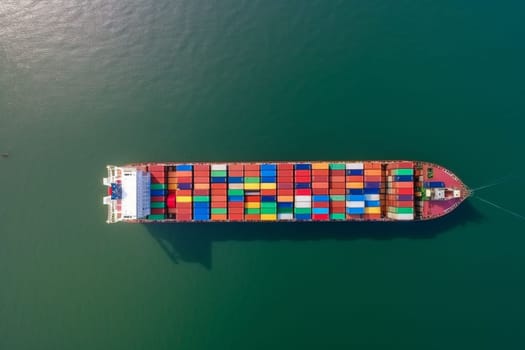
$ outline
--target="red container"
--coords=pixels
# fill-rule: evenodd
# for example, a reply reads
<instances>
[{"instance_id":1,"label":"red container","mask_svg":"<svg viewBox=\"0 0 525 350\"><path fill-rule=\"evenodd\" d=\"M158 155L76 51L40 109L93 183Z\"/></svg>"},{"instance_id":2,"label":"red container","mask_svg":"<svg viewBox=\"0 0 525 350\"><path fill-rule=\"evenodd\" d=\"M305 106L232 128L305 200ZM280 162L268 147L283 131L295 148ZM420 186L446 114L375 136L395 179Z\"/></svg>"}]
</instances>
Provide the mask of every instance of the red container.
<instances>
[{"instance_id":1,"label":"red container","mask_svg":"<svg viewBox=\"0 0 525 350\"><path fill-rule=\"evenodd\" d=\"M177 177L177 182L180 183L192 183L193 181L192 177Z\"/></svg>"},{"instance_id":2,"label":"red container","mask_svg":"<svg viewBox=\"0 0 525 350\"><path fill-rule=\"evenodd\" d=\"M397 193L401 195L409 195L414 194L414 188L412 187L408 188L399 188L397 189Z\"/></svg>"},{"instance_id":3,"label":"red container","mask_svg":"<svg viewBox=\"0 0 525 350\"><path fill-rule=\"evenodd\" d=\"M313 188L312 190L312 194L315 195L328 195L329 193L329 192L328 188Z\"/></svg>"},{"instance_id":4,"label":"red container","mask_svg":"<svg viewBox=\"0 0 525 350\"><path fill-rule=\"evenodd\" d=\"M414 206L414 205L413 201L398 201L395 206L397 207L406 208L410 208Z\"/></svg>"},{"instance_id":5,"label":"red container","mask_svg":"<svg viewBox=\"0 0 525 350\"><path fill-rule=\"evenodd\" d=\"M296 176L295 178L295 182L298 183L309 183L311 182L311 178L308 176Z\"/></svg>"},{"instance_id":6,"label":"red container","mask_svg":"<svg viewBox=\"0 0 525 350\"><path fill-rule=\"evenodd\" d=\"M245 202L260 202L260 196L245 196Z\"/></svg>"},{"instance_id":7,"label":"red container","mask_svg":"<svg viewBox=\"0 0 525 350\"><path fill-rule=\"evenodd\" d=\"M278 189L293 189L294 187L293 183L278 183L277 186Z\"/></svg>"},{"instance_id":8,"label":"red container","mask_svg":"<svg viewBox=\"0 0 525 350\"><path fill-rule=\"evenodd\" d=\"M231 171L243 171L244 166L242 165L244 164L234 163L228 165L228 170Z\"/></svg>"},{"instance_id":9,"label":"red container","mask_svg":"<svg viewBox=\"0 0 525 350\"><path fill-rule=\"evenodd\" d=\"M165 214L165 209L163 208L151 208L151 214Z\"/></svg>"},{"instance_id":10,"label":"red container","mask_svg":"<svg viewBox=\"0 0 525 350\"><path fill-rule=\"evenodd\" d=\"M176 208L167 208L167 212L170 214L176 214Z\"/></svg>"},{"instance_id":11,"label":"red container","mask_svg":"<svg viewBox=\"0 0 525 350\"><path fill-rule=\"evenodd\" d=\"M378 175L377 176L369 175L365 175L364 177L364 181L367 182L380 182L382 179L382 177Z\"/></svg>"},{"instance_id":12,"label":"red container","mask_svg":"<svg viewBox=\"0 0 525 350\"><path fill-rule=\"evenodd\" d=\"M414 184L413 182L392 182L391 184L393 188L412 188L413 190Z\"/></svg>"},{"instance_id":13,"label":"red container","mask_svg":"<svg viewBox=\"0 0 525 350\"><path fill-rule=\"evenodd\" d=\"M330 175L330 182L340 182L344 183L345 181L345 177L344 175L340 176L336 176L332 175L331 177Z\"/></svg>"},{"instance_id":14,"label":"red container","mask_svg":"<svg viewBox=\"0 0 525 350\"><path fill-rule=\"evenodd\" d=\"M226 202L227 200L227 196L225 195L218 195L212 194L211 199L211 201L212 203L217 202Z\"/></svg>"},{"instance_id":15,"label":"red container","mask_svg":"<svg viewBox=\"0 0 525 350\"><path fill-rule=\"evenodd\" d=\"M319 175L313 175L312 178L312 182L328 182L329 180L329 176Z\"/></svg>"},{"instance_id":16,"label":"red container","mask_svg":"<svg viewBox=\"0 0 525 350\"><path fill-rule=\"evenodd\" d=\"M244 203L242 202L228 202L228 208L233 209L243 209L244 207Z\"/></svg>"},{"instance_id":17,"label":"red container","mask_svg":"<svg viewBox=\"0 0 525 350\"><path fill-rule=\"evenodd\" d=\"M346 175L346 171L342 169L340 170L330 170L330 175L333 176L344 176Z\"/></svg>"},{"instance_id":18,"label":"red container","mask_svg":"<svg viewBox=\"0 0 525 350\"><path fill-rule=\"evenodd\" d=\"M210 169L210 165L208 164L194 164L193 169L195 171L206 171Z\"/></svg>"},{"instance_id":19,"label":"red container","mask_svg":"<svg viewBox=\"0 0 525 350\"><path fill-rule=\"evenodd\" d=\"M176 214L176 220L180 222L194 221L193 220L192 215L190 214Z\"/></svg>"},{"instance_id":20,"label":"red container","mask_svg":"<svg viewBox=\"0 0 525 350\"><path fill-rule=\"evenodd\" d=\"M150 165L149 164L148 169L150 172L153 171L163 171L165 170L165 166L163 165Z\"/></svg>"},{"instance_id":21,"label":"red container","mask_svg":"<svg viewBox=\"0 0 525 350\"><path fill-rule=\"evenodd\" d=\"M364 179L363 176L357 175L353 176L346 176L346 182L363 182Z\"/></svg>"},{"instance_id":22,"label":"red container","mask_svg":"<svg viewBox=\"0 0 525 350\"><path fill-rule=\"evenodd\" d=\"M319 188L323 189L327 189L329 188L329 184L327 183L314 183L316 182L312 183L312 188L315 189L319 189Z\"/></svg>"},{"instance_id":23,"label":"red container","mask_svg":"<svg viewBox=\"0 0 525 350\"><path fill-rule=\"evenodd\" d=\"M330 188L329 193L332 195L345 195L346 193L346 189L340 189Z\"/></svg>"},{"instance_id":24,"label":"red container","mask_svg":"<svg viewBox=\"0 0 525 350\"><path fill-rule=\"evenodd\" d=\"M227 188L227 184L223 183L212 183L211 185L211 189L213 190L218 189L222 189L226 190Z\"/></svg>"},{"instance_id":25,"label":"red container","mask_svg":"<svg viewBox=\"0 0 525 350\"><path fill-rule=\"evenodd\" d=\"M381 163L373 163L365 162L364 164L364 168L367 169L381 169Z\"/></svg>"},{"instance_id":26,"label":"red container","mask_svg":"<svg viewBox=\"0 0 525 350\"><path fill-rule=\"evenodd\" d=\"M313 169L312 171L312 175L315 176L328 176L329 174L329 170L327 169Z\"/></svg>"},{"instance_id":27,"label":"red container","mask_svg":"<svg viewBox=\"0 0 525 350\"><path fill-rule=\"evenodd\" d=\"M209 177L195 177L193 182L196 184L205 184L209 183Z\"/></svg>"},{"instance_id":28,"label":"red container","mask_svg":"<svg viewBox=\"0 0 525 350\"><path fill-rule=\"evenodd\" d=\"M278 177L277 180L278 183L292 183L294 182L294 178L292 177Z\"/></svg>"},{"instance_id":29,"label":"red container","mask_svg":"<svg viewBox=\"0 0 525 350\"><path fill-rule=\"evenodd\" d=\"M346 206L346 205L345 201L330 201L329 203L329 207L332 208L345 208Z\"/></svg>"},{"instance_id":30,"label":"red container","mask_svg":"<svg viewBox=\"0 0 525 350\"><path fill-rule=\"evenodd\" d=\"M323 202L313 201L312 203L312 207L315 208L329 208L329 202Z\"/></svg>"},{"instance_id":31,"label":"red container","mask_svg":"<svg viewBox=\"0 0 525 350\"><path fill-rule=\"evenodd\" d=\"M244 170L247 171L259 171L260 169L260 168L259 164L244 164Z\"/></svg>"},{"instance_id":32,"label":"red container","mask_svg":"<svg viewBox=\"0 0 525 350\"><path fill-rule=\"evenodd\" d=\"M176 195L175 193L172 193L168 194L166 201L168 208L175 208L176 206Z\"/></svg>"},{"instance_id":33,"label":"red container","mask_svg":"<svg viewBox=\"0 0 525 350\"><path fill-rule=\"evenodd\" d=\"M298 177L310 177L311 174L310 170L295 170L295 176Z\"/></svg>"},{"instance_id":34,"label":"red container","mask_svg":"<svg viewBox=\"0 0 525 350\"><path fill-rule=\"evenodd\" d=\"M230 177L242 177L244 176L244 172L241 170L240 171L234 170L229 170L228 175Z\"/></svg>"},{"instance_id":35,"label":"red container","mask_svg":"<svg viewBox=\"0 0 525 350\"><path fill-rule=\"evenodd\" d=\"M234 208L230 207L229 209L228 207L228 213L231 214L242 214L244 213L244 209L243 207L239 208Z\"/></svg>"},{"instance_id":36,"label":"red container","mask_svg":"<svg viewBox=\"0 0 525 350\"><path fill-rule=\"evenodd\" d=\"M278 170L293 170L293 164L289 163L278 163L277 166Z\"/></svg>"},{"instance_id":37,"label":"red container","mask_svg":"<svg viewBox=\"0 0 525 350\"><path fill-rule=\"evenodd\" d=\"M293 170L280 170L280 168L277 172L277 174L280 178L280 176L293 177L294 175L294 174Z\"/></svg>"},{"instance_id":38,"label":"red container","mask_svg":"<svg viewBox=\"0 0 525 350\"><path fill-rule=\"evenodd\" d=\"M178 202L177 204L177 208L180 209L191 209L192 207L192 203L188 203L184 202L185 203Z\"/></svg>"},{"instance_id":39,"label":"red container","mask_svg":"<svg viewBox=\"0 0 525 350\"><path fill-rule=\"evenodd\" d=\"M194 177L202 177L209 178L210 176L210 172L208 171L195 171L193 174ZM183 175L186 176L191 176L189 175Z\"/></svg>"},{"instance_id":40,"label":"red container","mask_svg":"<svg viewBox=\"0 0 525 350\"><path fill-rule=\"evenodd\" d=\"M374 220L381 219L381 214L364 214L364 218L370 220Z\"/></svg>"},{"instance_id":41,"label":"red container","mask_svg":"<svg viewBox=\"0 0 525 350\"><path fill-rule=\"evenodd\" d=\"M292 189L279 189L278 191L278 195L281 196L293 196L294 192Z\"/></svg>"},{"instance_id":42,"label":"red container","mask_svg":"<svg viewBox=\"0 0 525 350\"><path fill-rule=\"evenodd\" d=\"M243 214L230 214L232 215L228 215L228 220L233 221L243 221L244 219Z\"/></svg>"},{"instance_id":43,"label":"red container","mask_svg":"<svg viewBox=\"0 0 525 350\"><path fill-rule=\"evenodd\" d=\"M315 220L329 220L329 214L312 214L312 219Z\"/></svg>"},{"instance_id":44,"label":"red container","mask_svg":"<svg viewBox=\"0 0 525 350\"><path fill-rule=\"evenodd\" d=\"M193 195L196 196L208 196L210 192L209 190L205 189L194 189L193 191Z\"/></svg>"},{"instance_id":45,"label":"red container","mask_svg":"<svg viewBox=\"0 0 525 350\"><path fill-rule=\"evenodd\" d=\"M152 196L151 198L151 202L164 202L166 197L162 196Z\"/></svg>"},{"instance_id":46,"label":"red container","mask_svg":"<svg viewBox=\"0 0 525 350\"><path fill-rule=\"evenodd\" d=\"M181 208L180 206L176 208L176 213L179 214L190 214L191 216L192 210L191 206L188 208Z\"/></svg>"},{"instance_id":47,"label":"red container","mask_svg":"<svg viewBox=\"0 0 525 350\"><path fill-rule=\"evenodd\" d=\"M262 189L260 192L261 195L264 196L270 196L275 195L277 194L277 190L273 189Z\"/></svg>"},{"instance_id":48,"label":"red container","mask_svg":"<svg viewBox=\"0 0 525 350\"><path fill-rule=\"evenodd\" d=\"M362 219L362 215L360 214L346 214L347 221L348 220L360 220Z\"/></svg>"},{"instance_id":49,"label":"red container","mask_svg":"<svg viewBox=\"0 0 525 350\"><path fill-rule=\"evenodd\" d=\"M192 196L192 190L178 190L176 191L177 195L178 196Z\"/></svg>"},{"instance_id":50,"label":"red container","mask_svg":"<svg viewBox=\"0 0 525 350\"><path fill-rule=\"evenodd\" d=\"M244 217L245 220L248 221L260 221L260 214L245 214Z\"/></svg>"},{"instance_id":51,"label":"red container","mask_svg":"<svg viewBox=\"0 0 525 350\"><path fill-rule=\"evenodd\" d=\"M260 171L258 170L245 170L244 172L244 176L247 177L260 177Z\"/></svg>"},{"instance_id":52,"label":"red container","mask_svg":"<svg viewBox=\"0 0 525 350\"><path fill-rule=\"evenodd\" d=\"M311 189L296 189L295 191L295 195L311 195L312 193Z\"/></svg>"},{"instance_id":53,"label":"red container","mask_svg":"<svg viewBox=\"0 0 525 350\"><path fill-rule=\"evenodd\" d=\"M330 184L330 188L333 189L345 189L346 184L344 183L346 182L333 182Z\"/></svg>"}]
</instances>

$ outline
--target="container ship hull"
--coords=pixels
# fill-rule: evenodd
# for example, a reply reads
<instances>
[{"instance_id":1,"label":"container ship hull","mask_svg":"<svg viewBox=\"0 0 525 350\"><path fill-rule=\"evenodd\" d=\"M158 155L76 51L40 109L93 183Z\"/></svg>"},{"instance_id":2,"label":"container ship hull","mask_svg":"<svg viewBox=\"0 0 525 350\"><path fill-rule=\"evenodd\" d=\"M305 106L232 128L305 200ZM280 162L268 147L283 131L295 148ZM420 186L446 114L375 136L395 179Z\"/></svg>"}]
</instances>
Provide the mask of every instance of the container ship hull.
<instances>
[{"instance_id":1,"label":"container ship hull","mask_svg":"<svg viewBox=\"0 0 525 350\"><path fill-rule=\"evenodd\" d=\"M434 219L445 215L459 206L470 194L468 187L452 172L434 163L415 161L375 161L282 162L178 163L174 162L129 164L121 166L107 165L108 176L102 180L109 190L102 202L108 206L108 223L123 222L139 223L216 222L345 221L418 221Z\"/></svg>"}]
</instances>

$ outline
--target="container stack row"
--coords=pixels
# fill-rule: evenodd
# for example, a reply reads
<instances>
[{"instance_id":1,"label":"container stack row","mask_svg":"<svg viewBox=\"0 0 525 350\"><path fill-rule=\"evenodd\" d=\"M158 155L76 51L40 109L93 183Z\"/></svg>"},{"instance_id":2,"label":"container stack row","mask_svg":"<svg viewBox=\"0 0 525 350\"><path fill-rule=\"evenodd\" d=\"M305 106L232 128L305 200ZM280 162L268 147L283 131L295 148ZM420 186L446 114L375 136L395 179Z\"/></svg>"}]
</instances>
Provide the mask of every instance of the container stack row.
<instances>
[{"instance_id":1,"label":"container stack row","mask_svg":"<svg viewBox=\"0 0 525 350\"><path fill-rule=\"evenodd\" d=\"M276 164L261 164L260 168L261 188L260 187L261 195L261 221L277 221L277 195L276 191L277 187L277 168Z\"/></svg>"},{"instance_id":2,"label":"container stack row","mask_svg":"<svg viewBox=\"0 0 525 350\"><path fill-rule=\"evenodd\" d=\"M242 164L228 164L228 219L231 221L243 221L244 219L244 169Z\"/></svg>"},{"instance_id":3,"label":"container stack row","mask_svg":"<svg viewBox=\"0 0 525 350\"><path fill-rule=\"evenodd\" d=\"M211 204L210 195L210 164L195 164L193 167L193 176L194 180L193 191L193 219L197 221L206 221L210 220L210 202Z\"/></svg>"},{"instance_id":4,"label":"container stack row","mask_svg":"<svg viewBox=\"0 0 525 350\"><path fill-rule=\"evenodd\" d=\"M287 163L278 163L277 166L277 216L278 220L293 220L294 216L294 171L293 164Z\"/></svg>"},{"instance_id":5,"label":"container stack row","mask_svg":"<svg viewBox=\"0 0 525 350\"><path fill-rule=\"evenodd\" d=\"M175 170L172 176L174 176L174 182L176 183L175 198L175 216L178 221L191 221L193 218L192 212L193 194L192 192L193 188L193 165L189 164L180 164L175 166Z\"/></svg>"},{"instance_id":6,"label":"container stack row","mask_svg":"<svg viewBox=\"0 0 525 350\"><path fill-rule=\"evenodd\" d=\"M227 220L227 164L211 164L211 176L210 180L211 184L211 221L223 221Z\"/></svg>"},{"instance_id":7,"label":"container stack row","mask_svg":"<svg viewBox=\"0 0 525 350\"><path fill-rule=\"evenodd\" d=\"M399 162L397 163L391 163L387 165L387 217L396 220L414 220L414 166L413 162Z\"/></svg>"},{"instance_id":8,"label":"container stack row","mask_svg":"<svg viewBox=\"0 0 525 350\"><path fill-rule=\"evenodd\" d=\"M244 214L245 220L250 221L259 221L261 217L261 204L260 181L260 164L244 164L244 204L245 202L244 210Z\"/></svg>"},{"instance_id":9,"label":"container stack row","mask_svg":"<svg viewBox=\"0 0 525 350\"><path fill-rule=\"evenodd\" d=\"M148 217L148 219L153 220L164 220L166 217L166 199L167 193L166 170L165 166L157 165L151 165L147 168L150 174L150 195L151 201L150 203L151 213Z\"/></svg>"},{"instance_id":10,"label":"container stack row","mask_svg":"<svg viewBox=\"0 0 525 350\"><path fill-rule=\"evenodd\" d=\"M168 194L166 200L167 213L169 218L176 218L176 203L177 181L175 167L171 166L167 168L167 178Z\"/></svg>"},{"instance_id":11,"label":"container stack row","mask_svg":"<svg viewBox=\"0 0 525 350\"><path fill-rule=\"evenodd\" d=\"M312 219L318 221L330 220L329 184L329 163L316 162L318 163L312 163Z\"/></svg>"},{"instance_id":12,"label":"container stack row","mask_svg":"<svg viewBox=\"0 0 525 350\"><path fill-rule=\"evenodd\" d=\"M307 163L299 163L294 165L295 189L294 208L295 220L312 220L312 199L311 176L311 164Z\"/></svg>"},{"instance_id":13,"label":"container stack row","mask_svg":"<svg viewBox=\"0 0 525 350\"><path fill-rule=\"evenodd\" d=\"M337 220L344 219L346 218L345 211L345 163L330 163L328 167L328 178L329 200L329 206L330 218Z\"/></svg>"},{"instance_id":14,"label":"container stack row","mask_svg":"<svg viewBox=\"0 0 525 350\"><path fill-rule=\"evenodd\" d=\"M382 186L382 171L380 163L366 163L364 167L364 205L365 203L364 212L364 218L370 220L377 219L381 219L381 206L380 197Z\"/></svg>"},{"instance_id":15,"label":"container stack row","mask_svg":"<svg viewBox=\"0 0 525 350\"><path fill-rule=\"evenodd\" d=\"M364 168L364 163L359 162L355 163L348 163L345 165L346 185L346 210L347 218L352 219L362 219L362 215L364 214L365 201L364 178L365 169Z\"/></svg>"}]
</instances>

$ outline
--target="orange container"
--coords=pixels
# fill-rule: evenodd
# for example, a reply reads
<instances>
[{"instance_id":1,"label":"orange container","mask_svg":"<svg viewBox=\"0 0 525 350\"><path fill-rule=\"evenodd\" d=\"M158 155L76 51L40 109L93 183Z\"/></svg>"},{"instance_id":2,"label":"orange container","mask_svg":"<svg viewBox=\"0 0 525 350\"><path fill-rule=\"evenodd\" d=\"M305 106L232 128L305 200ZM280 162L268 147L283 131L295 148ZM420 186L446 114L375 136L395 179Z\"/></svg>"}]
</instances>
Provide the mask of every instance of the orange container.
<instances>
[{"instance_id":1,"label":"orange container","mask_svg":"<svg viewBox=\"0 0 525 350\"><path fill-rule=\"evenodd\" d=\"M346 182L363 182L363 176L358 175L355 175L351 176L346 176Z\"/></svg>"},{"instance_id":2,"label":"orange container","mask_svg":"<svg viewBox=\"0 0 525 350\"><path fill-rule=\"evenodd\" d=\"M262 196L273 196L277 194L277 190L275 189L263 189L259 191Z\"/></svg>"},{"instance_id":3,"label":"orange container","mask_svg":"<svg viewBox=\"0 0 525 350\"><path fill-rule=\"evenodd\" d=\"M177 196L192 196L192 190L177 190L176 192Z\"/></svg>"},{"instance_id":4,"label":"orange container","mask_svg":"<svg viewBox=\"0 0 525 350\"><path fill-rule=\"evenodd\" d=\"M211 220L214 221L222 221L227 220L227 215L225 214L211 214Z\"/></svg>"},{"instance_id":5,"label":"orange container","mask_svg":"<svg viewBox=\"0 0 525 350\"><path fill-rule=\"evenodd\" d=\"M365 162L364 165L365 170L368 169L381 169L381 163L375 163Z\"/></svg>"},{"instance_id":6,"label":"orange container","mask_svg":"<svg viewBox=\"0 0 525 350\"><path fill-rule=\"evenodd\" d=\"M312 188L315 189L327 189L329 188L329 184L327 182L323 183L319 182L316 182L312 183Z\"/></svg>"},{"instance_id":7,"label":"orange container","mask_svg":"<svg viewBox=\"0 0 525 350\"><path fill-rule=\"evenodd\" d=\"M414 185L413 182L393 182L392 184L394 188L413 188Z\"/></svg>"},{"instance_id":8,"label":"orange container","mask_svg":"<svg viewBox=\"0 0 525 350\"><path fill-rule=\"evenodd\" d=\"M260 221L260 214L245 214L244 217L245 220L248 221Z\"/></svg>"},{"instance_id":9,"label":"orange container","mask_svg":"<svg viewBox=\"0 0 525 350\"><path fill-rule=\"evenodd\" d=\"M341 176L331 176L330 178L330 182L340 182L344 183L345 181L345 176L343 175Z\"/></svg>"},{"instance_id":10,"label":"orange container","mask_svg":"<svg viewBox=\"0 0 525 350\"><path fill-rule=\"evenodd\" d=\"M179 177L175 177L178 179L178 183L192 183L193 181L192 177L191 176L187 177L183 177L177 176Z\"/></svg>"},{"instance_id":11,"label":"orange container","mask_svg":"<svg viewBox=\"0 0 525 350\"><path fill-rule=\"evenodd\" d=\"M330 194L333 195L344 195L346 194L346 190L344 188L342 189L337 189L331 188L329 191Z\"/></svg>"},{"instance_id":12,"label":"orange container","mask_svg":"<svg viewBox=\"0 0 525 350\"><path fill-rule=\"evenodd\" d=\"M373 176L380 176L381 174L381 170L379 169L366 169L366 167L364 173L366 177L368 175Z\"/></svg>"},{"instance_id":13,"label":"orange container","mask_svg":"<svg viewBox=\"0 0 525 350\"><path fill-rule=\"evenodd\" d=\"M176 184L178 183L178 179L173 177L169 177L168 180L168 184Z\"/></svg>"},{"instance_id":14,"label":"orange container","mask_svg":"<svg viewBox=\"0 0 525 350\"><path fill-rule=\"evenodd\" d=\"M345 189L345 182L334 182L330 184L330 188L335 189Z\"/></svg>"},{"instance_id":15,"label":"orange container","mask_svg":"<svg viewBox=\"0 0 525 350\"><path fill-rule=\"evenodd\" d=\"M382 178L381 176L377 175L378 176L370 175L365 175L364 177L364 181L367 182L380 182Z\"/></svg>"},{"instance_id":16,"label":"orange container","mask_svg":"<svg viewBox=\"0 0 525 350\"><path fill-rule=\"evenodd\" d=\"M208 190L210 189L210 184L195 184L194 187L195 189L199 189Z\"/></svg>"}]
</instances>

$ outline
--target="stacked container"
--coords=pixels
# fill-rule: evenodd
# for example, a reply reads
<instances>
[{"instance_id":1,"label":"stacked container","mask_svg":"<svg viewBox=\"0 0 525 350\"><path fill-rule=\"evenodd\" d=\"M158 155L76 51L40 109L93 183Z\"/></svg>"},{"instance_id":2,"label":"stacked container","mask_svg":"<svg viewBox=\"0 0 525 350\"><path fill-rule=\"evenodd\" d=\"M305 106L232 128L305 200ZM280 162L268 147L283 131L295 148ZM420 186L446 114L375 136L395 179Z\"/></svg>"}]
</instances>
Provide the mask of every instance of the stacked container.
<instances>
[{"instance_id":1,"label":"stacked container","mask_svg":"<svg viewBox=\"0 0 525 350\"><path fill-rule=\"evenodd\" d=\"M167 200L166 200L168 216L170 218L176 218L176 202L177 180L175 167L170 166L167 173L168 175L167 181L168 191Z\"/></svg>"},{"instance_id":2,"label":"stacked container","mask_svg":"<svg viewBox=\"0 0 525 350\"><path fill-rule=\"evenodd\" d=\"M193 173L193 166L190 164L180 164L175 166L176 189L175 193L176 207L176 217L177 221L191 221L193 217L192 216L192 203Z\"/></svg>"},{"instance_id":3,"label":"stacked container","mask_svg":"<svg viewBox=\"0 0 525 350\"><path fill-rule=\"evenodd\" d=\"M277 221L277 192L276 194L277 186L277 168L276 164L260 164L260 174L261 208L261 221Z\"/></svg>"},{"instance_id":4,"label":"stacked container","mask_svg":"<svg viewBox=\"0 0 525 350\"><path fill-rule=\"evenodd\" d=\"M391 163L387 165L387 217L396 220L414 220L414 167L413 162L399 162L397 163Z\"/></svg>"},{"instance_id":5,"label":"stacked container","mask_svg":"<svg viewBox=\"0 0 525 350\"><path fill-rule=\"evenodd\" d=\"M150 193L151 197L150 202L151 213L148 217L148 219L153 220L162 220L166 218L166 198L167 194L166 171L165 166L157 165L151 165L147 168L150 174Z\"/></svg>"},{"instance_id":6,"label":"stacked container","mask_svg":"<svg viewBox=\"0 0 525 350\"><path fill-rule=\"evenodd\" d=\"M195 164L193 167L194 188L193 191L193 216L194 220L199 221L206 221L210 220L210 164Z\"/></svg>"},{"instance_id":7,"label":"stacked container","mask_svg":"<svg viewBox=\"0 0 525 350\"><path fill-rule=\"evenodd\" d=\"M317 221L328 220L330 219L329 190L329 163L312 163L312 219Z\"/></svg>"},{"instance_id":8,"label":"stacked container","mask_svg":"<svg viewBox=\"0 0 525 350\"><path fill-rule=\"evenodd\" d=\"M244 164L244 216L246 221L260 221L261 217L261 206L260 183L260 165L251 163L252 164Z\"/></svg>"},{"instance_id":9,"label":"stacked container","mask_svg":"<svg viewBox=\"0 0 525 350\"><path fill-rule=\"evenodd\" d=\"M211 221L223 221L227 220L227 164L211 164L211 175L210 179L211 187Z\"/></svg>"},{"instance_id":10,"label":"stacked container","mask_svg":"<svg viewBox=\"0 0 525 350\"><path fill-rule=\"evenodd\" d=\"M242 164L229 164L228 169L228 219L231 221L243 221L244 217L244 170Z\"/></svg>"},{"instance_id":11,"label":"stacked container","mask_svg":"<svg viewBox=\"0 0 525 350\"><path fill-rule=\"evenodd\" d=\"M294 211L296 220L311 220L312 216L312 200L311 177L311 164L307 163L297 163L294 168L295 184L295 194Z\"/></svg>"},{"instance_id":12,"label":"stacked container","mask_svg":"<svg viewBox=\"0 0 525 350\"><path fill-rule=\"evenodd\" d=\"M294 190L293 164L287 163L278 163L277 166L277 216L279 220L293 220L294 216L293 214Z\"/></svg>"},{"instance_id":13,"label":"stacked container","mask_svg":"<svg viewBox=\"0 0 525 350\"><path fill-rule=\"evenodd\" d=\"M365 219L381 219L381 205L380 196L382 184L382 175L381 163L372 162L374 163L366 163L364 169L364 189L365 193L364 196L365 206L364 211L365 215Z\"/></svg>"},{"instance_id":14,"label":"stacked container","mask_svg":"<svg viewBox=\"0 0 525 350\"><path fill-rule=\"evenodd\" d=\"M345 202L346 210L346 214L349 219L361 219L364 213L365 201L364 176L365 172L364 165L361 161L357 163L347 163L345 167L346 169L346 204Z\"/></svg>"}]
</instances>

